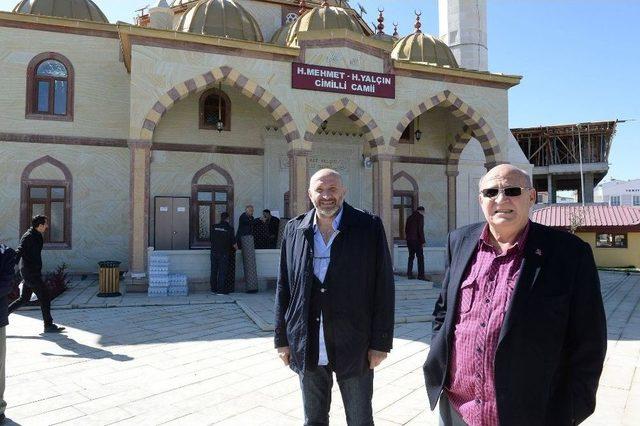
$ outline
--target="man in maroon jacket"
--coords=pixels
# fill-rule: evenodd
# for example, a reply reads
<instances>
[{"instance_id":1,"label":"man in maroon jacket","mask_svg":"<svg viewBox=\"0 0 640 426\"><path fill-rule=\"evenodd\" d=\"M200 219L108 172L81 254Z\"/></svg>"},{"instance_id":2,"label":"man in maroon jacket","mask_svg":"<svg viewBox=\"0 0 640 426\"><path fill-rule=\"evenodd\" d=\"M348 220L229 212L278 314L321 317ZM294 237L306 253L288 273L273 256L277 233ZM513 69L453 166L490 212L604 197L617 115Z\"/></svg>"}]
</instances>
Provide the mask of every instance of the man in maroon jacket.
<instances>
[{"instance_id":1,"label":"man in maroon jacket","mask_svg":"<svg viewBox=\"0 0 640 426\"><path fill-rule=\"evenodd\" d=\"M420 206L407 219L405 229L405 233L407 245L409 252L407 272L408 279L414 279L413 272L413 263L414 257L417 257L418 263L418 279L422 280L426 280L424 273L424 262L423 247L425 243L424 230L424 215L425 211L424 207Z\"/></svg>"}]
</instances>

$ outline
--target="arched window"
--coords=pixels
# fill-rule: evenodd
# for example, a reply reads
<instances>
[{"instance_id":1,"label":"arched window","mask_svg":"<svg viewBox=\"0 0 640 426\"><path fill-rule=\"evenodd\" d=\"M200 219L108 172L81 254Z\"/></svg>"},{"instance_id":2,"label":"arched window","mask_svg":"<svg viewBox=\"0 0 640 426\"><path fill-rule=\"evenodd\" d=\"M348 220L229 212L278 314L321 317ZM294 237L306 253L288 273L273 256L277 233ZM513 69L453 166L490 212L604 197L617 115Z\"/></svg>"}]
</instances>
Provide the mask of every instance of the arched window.
<instances>
[{"instance_id":1,"label":"arched window","mask_svg":"<svg viewBox=\"0 0 640 426\"><path fill-rule=\"evenodd\" d=\"M27 101L26 118L37 119L73 121L73 83L74 77L72 64L63 56L55 53L49 52L38 55L31 60L27 72Z\"/></svg>"},{"instance_id":2,"label":"arched window","mask_svg":"<svg viewBox=\"0 0 640 426\"><path fill-rule=\"evenodd\" d=\"M27 165L23 171L21 181L20 233L25 232L30 225L31 218L36 215L46 215L49 220L49 227L44 236L44 249L71 249L72 185L72 177L68 168L61 162L49 156L45 156Z\"/></svg>"},{"instance_id":3,"label":"arched window","mask_svg":"<svg viewBox=\"0 0 640 426\"><path fill-rule=\"evenodd\" d=\"M228 96L222 91L216 88L212 88L204 92L200 98L200 129L212 129L217 130L217 125L218 121L222 121L224 131L230 131L231 102Z\"/></svg>"}]
</instances>

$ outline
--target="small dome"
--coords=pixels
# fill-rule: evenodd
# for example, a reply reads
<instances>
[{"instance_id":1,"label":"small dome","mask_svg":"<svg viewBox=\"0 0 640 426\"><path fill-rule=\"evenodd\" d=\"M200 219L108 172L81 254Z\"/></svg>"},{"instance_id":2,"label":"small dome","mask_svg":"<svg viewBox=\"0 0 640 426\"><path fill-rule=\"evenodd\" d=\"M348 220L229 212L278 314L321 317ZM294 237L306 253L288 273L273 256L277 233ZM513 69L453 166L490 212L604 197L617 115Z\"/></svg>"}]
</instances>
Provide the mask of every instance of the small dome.
<instances>
[{"instance_id":1,"label":"small dome","mask_svg":"<svg viewBox=\"0 0 640 426\"><path fill-rule=\"evenodd\" d=\"M269 43L283 46L287 46L287 37L291 27L292 23L284 25L277 30L272 36Z\"/></svg>"},{"instance_id":2,"label":"small dome","mask_svg":"<svg viewBox=\"0 0 640 426\"><path fill-rule=\"evenodd\" d=\"M447 66L453 68L459 68L456 60L450 48L442 41L424 33L419 31L402 38L396 43L391 53L391 58L397 60L401 61L420 62L434 64L440 66Z\"/></svg>"},{"instance_id":3,"label":"small dome","mask_svg":"<svg viewBox=\"0 0 640 426\"><path fill-rule=\"evenodd\" d=\"M197 0L173 0L172 4L171 2L171 7L182 5L190 3L193 3Z\"/></svg>"},{"instance_id":4,"label":"small dome","mask_svg":"<svg viewBox=\"0 0 640 426\"><path fill-rule=\"evenodd\" d=\"M342 7L329 6L326 2L321 6L313 8L297 19L292 25L288 35L287 44L290 46L297 46L297 35L301 32L320 30L347 29L363 35L365 33L359 23Z\"/></svg>"},{"instance_id":5,"label":"small dome","mask_svg":"<svg viewBox=\"0 0 640 426\"><path fill-rule=\"evenodd\" d=\"M235 0L200 0L183 15L181 17L177 27L177 31L189 32L199 34L253 41L262 42L263 38L261 31L255 18Z\"/></svg>"},{"instance_id":6,"label":"small dome","mask_svg":"<svg viewBox=\"0 0 640 426\"><path fill-rule=\"evenodd\" d=\"M14 7L13 12L20 13L51 16L65 18L91 21L96 22L109 23L108 19L93 1L89 0L22 0Z\"/></svg>"}]
</instances>

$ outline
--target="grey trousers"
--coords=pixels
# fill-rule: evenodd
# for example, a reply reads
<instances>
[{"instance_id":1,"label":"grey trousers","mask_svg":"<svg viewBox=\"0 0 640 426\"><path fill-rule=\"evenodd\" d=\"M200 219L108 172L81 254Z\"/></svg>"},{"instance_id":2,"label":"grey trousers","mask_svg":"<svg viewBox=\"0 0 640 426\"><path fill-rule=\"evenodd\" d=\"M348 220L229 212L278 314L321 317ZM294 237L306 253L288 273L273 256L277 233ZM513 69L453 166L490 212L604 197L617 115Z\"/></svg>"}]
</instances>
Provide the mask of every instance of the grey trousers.
<instances>
[{"instance_id":1,"label":"grey trousers","mask_svg":"<svg viewBox=\"0 0 640 426\"><path fill-rule=\"evenodd\" d=\"M6 349L6 327L0 327L0 414L5 412L7 404L3 398L4 397L5 383L5 371Z\"/></svg>"},{"instance_id":2,"label":"grey trousers","mask_svg":"<svg viewBox=\"0 0 640 426\"><path fill-rule=\"evenodd\" d=\"M442 426L467 426L467 425L462 418L458 412L452 407L448 398L445 391L440 395L439 406L439 425Z\"/></svg>"}]
</instances>

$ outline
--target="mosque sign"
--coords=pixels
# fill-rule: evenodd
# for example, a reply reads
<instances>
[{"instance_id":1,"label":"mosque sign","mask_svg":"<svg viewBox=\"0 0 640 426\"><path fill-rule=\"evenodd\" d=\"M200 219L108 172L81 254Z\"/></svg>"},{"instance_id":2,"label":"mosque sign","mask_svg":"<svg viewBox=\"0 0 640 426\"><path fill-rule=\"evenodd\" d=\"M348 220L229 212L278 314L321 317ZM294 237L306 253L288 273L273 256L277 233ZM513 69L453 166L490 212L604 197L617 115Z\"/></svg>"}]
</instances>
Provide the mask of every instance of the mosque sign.
<instances>
[{"instance_id":1,"label":"mosque sign","mask_svg":"<svg viewBox=\"0 0 640 426\"><path fill-rule=\"evenodd\" d=\"M395 99L395 76L396 75L321 66L298 63L292 63L292 87L296 89L301 89L349 94Z\"/></svg>"}]
</instances>

